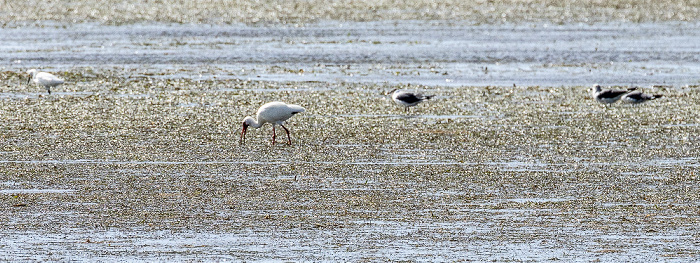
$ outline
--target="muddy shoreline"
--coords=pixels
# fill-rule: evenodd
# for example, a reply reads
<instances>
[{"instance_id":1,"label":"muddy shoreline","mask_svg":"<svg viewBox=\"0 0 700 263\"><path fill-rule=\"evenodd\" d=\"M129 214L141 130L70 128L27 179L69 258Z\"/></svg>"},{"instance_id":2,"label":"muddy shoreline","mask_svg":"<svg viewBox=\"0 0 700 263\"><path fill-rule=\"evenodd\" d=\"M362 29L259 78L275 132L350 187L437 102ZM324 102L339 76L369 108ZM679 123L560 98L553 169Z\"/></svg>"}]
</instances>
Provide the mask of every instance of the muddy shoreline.
<instances>
[{"instance_id":1,"label":"muddy shoreline","mask_svg":"<svg viewBox=\"0 0 700 263\"><path fill-rule=\"evenodd\" d=\"M480 2L466 9L455 3L442 6L375 6L374 2L355 1L354 12L319 4L294 17L269 11L275 6L261 6L241 17L230 14L247 5L221 10L222 14L197 13L184 2L173 2L172 12L150 12L162 6L157 3L142 12L122 13L108 9L85 12L98 2L86 1L70 6L54 1L40 8L58 5L55 13L35 12L34 2L11 2L0 40L0 229L0 261L497 261L697 261L700 256L698 174L700 141L699 34L694 6L654 2L636 9L623 0L594 6L588 1L578 1L567 7L545 2ZM271 127L249 131L246 145L237 143L242 119L273 99L301 105L308 111L289 120L293 145L269 145ZM622 87L635 86L664 98L639 105L617 104L607 107L592 100L586 90L594 83ZM42 88L26 85L25 71L31 67L53 72L69 81L49 95ZM407 113L383 94L394 88L416 90L436 96ZM411 20L432 10L436 20ZM121 6L118 11L133 10L134 6ZM475 14L474 19L450 21Z\"/></svg>"},{"instance_id":2,"label":"muddy shoreline","mask_svg":"<svg viewBox=\"0 0 700 263\"><path fill-rule=\"evenodd\" d=\"M9 260L239 260L262 259L289 260L491 260L504 261L649 259L691 261L697 257L698 184L698 90L694 88L659 88L667 97L642 105L617 105L607 108L590 99L582 87L420 87L437 98L414 108L408 116L382 94L394 85L309 82L273 82L145 78L131 79L101 76L85 77L51 96L26 93L0 99L3 120L0 203L3 225L1 258ZM270 127L251 131L246 145L238 145L239 120L272 98L304 105L309 111L290 120L294 145L269 145ZM5 71L6 83L15 83L20 75Z\"/></svg>"},{"instance_id":3,"label":"muddy shoreline","mask_svg":"<svg viewBox=\"0 0 700 263\"><path fill-rule=\"evenodd\" d=\"M272 1L237 1L209 0L154 2L114 1L101 1L89 0L78 3L66 3L62 1L49 2L32 0L28 1L9 0L4 3L3 10L5 15L0 20L4 27L32 24L36 21L56 21L60 23L97 23L115 25L121 25L152 21L164 23L189 24L229 24L242 23L256 25L302 25L330 20L347 22L424 20L467 21L474 24L489 24L541 22L564 24L611 22L640 23L640 22L697 21L700 7L699 2L689 1L678 2L670 1L648 1L642 2L626 0L604 1L585 0L566 2L545 0L527 1L512 0L502 1L463 1L453 0L437 2L431 1L378 1L358 0L339 2L330 2L317 0L284 2Z\"/></svg>"}]
</instances>

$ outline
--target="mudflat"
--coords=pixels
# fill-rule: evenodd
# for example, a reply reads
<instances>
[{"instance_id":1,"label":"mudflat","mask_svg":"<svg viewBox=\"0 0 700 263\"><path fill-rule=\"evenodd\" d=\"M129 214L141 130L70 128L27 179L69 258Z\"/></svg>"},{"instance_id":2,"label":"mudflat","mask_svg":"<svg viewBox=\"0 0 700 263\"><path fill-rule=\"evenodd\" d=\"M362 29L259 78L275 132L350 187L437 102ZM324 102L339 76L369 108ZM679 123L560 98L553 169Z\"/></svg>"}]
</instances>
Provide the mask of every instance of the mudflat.
<instances>
[{"instance_id":1,"label":"mudflat","mask_svg":"<svg viewBox=\"0 0 700 263\"><path fill-rule=\"evenodd\" d=\"M675 4L655 1L639 7L623 1L601 3L578 1L564 5L542 1L475 2L468 6L455 3L443 5L353 1L340 7L336 4L247 2L228 8L217 1L129 4L82 1L74 4L6 1L0 60L0 124L0 259L8 261L239 261L251 260L308 261L547 261L696 261L700 253L698 246L700 219L698 184L700 114L698 35L694 3ZM293 145L270 144L272 126L249 130L245 144L239 144L242 120L270 100L302 105L307 111L288 120ZM600 105L586 91L594 84L619 88L638 86L642 91L664 97L642 104ZM51 72L67 80L48 96L43 88L25 84L29 67ZM435 97L406 111L384 94L395 88L419 91ZM218 8L188 8L191 2ZM35 12L48 8L56 12Z\"/></svg>"},{"instance_id":2,"label":"mudflat","mask_svg":"<svg viewBox=\"0 0 700 263\"><path fill-rule=\"evenodd\" d=\"M509 261L560 259L691 259L697 257L698 209L697 205L698 92L696 88L658 88L666 97L641 105L600 105L583 92L588 87L420 87L436 98L413 108L408 114L382 94L393 87L417 88L382 84L244 81L240 80L198 81L183 79L125 78L113 75L79 76L74 91L46 95L21 92L2 96L1 206L3 258L31 260L64 259L99 259L212 260L235 259L329 260L336 259L377 260L448 260L469 259ZM308 111L289 120L293 143L270 145L271 126L249 131L246 145L238 144L241 119L272 99L304 105ZM1 76L13 82L19 75L6 72Z\"/></svg>"}]
</instances>

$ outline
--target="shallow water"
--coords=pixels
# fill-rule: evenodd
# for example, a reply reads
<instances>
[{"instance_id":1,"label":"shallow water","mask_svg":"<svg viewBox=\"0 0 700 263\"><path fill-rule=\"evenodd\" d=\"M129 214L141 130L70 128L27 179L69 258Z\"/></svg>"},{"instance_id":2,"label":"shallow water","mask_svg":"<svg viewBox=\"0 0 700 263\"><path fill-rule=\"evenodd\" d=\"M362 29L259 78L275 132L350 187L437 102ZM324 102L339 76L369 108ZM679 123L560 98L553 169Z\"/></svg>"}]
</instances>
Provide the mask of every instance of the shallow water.
<instances>
[{"instance_id":1,"label":"shallow water","mask_svg":"<svg viewBox=\"0 0 700 263\"><path fill-rule=\"evenodd\" d=\"M679 86L700 84L696 72L700 71L700 27L695 23L670 22L649 24L627 23L550 25L546 24L488 25L473 25L468 23L429 21L389 21L385 22L328 22L297 26L259 27L239 24L227 26L211 25L149 24L107 26L94 24L58 25L47 24L41 27L6 28L0 31L0 60L6 61L5 70L24 70L37 67L48 71L62 71L76 68L111 69L125 69L129 77L158 76L167 78L218 79L242 79L276 81L295 81L401 83L436 86L481 86L498 85L586 86L596 83L607 85L662 85Z\"/></svg>"},{"instance_id":2,"label":"shallow water","mask_svg":"<svg viewBox=\"0 0 700 263\"><path fill-rule=\"evenodd\" d=\"M0 190L0 194L31 194L48 193L65 194L74 192L74 190L66 189L7 189L5 190Z\"/></svg>"}]
</instances>

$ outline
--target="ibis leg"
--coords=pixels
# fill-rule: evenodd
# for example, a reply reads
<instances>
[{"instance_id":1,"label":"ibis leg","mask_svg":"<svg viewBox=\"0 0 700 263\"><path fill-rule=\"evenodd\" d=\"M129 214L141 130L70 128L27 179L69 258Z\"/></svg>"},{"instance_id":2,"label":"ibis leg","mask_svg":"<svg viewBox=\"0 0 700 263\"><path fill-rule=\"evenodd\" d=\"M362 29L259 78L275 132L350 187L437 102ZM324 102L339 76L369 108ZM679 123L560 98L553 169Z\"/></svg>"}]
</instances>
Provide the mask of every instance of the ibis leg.
<instances>
[{"instance_id":1,"label":"ibis leg","mask_svg":"<svg viewBox=\"0 0 700 263\"><path fill-rule=\"evenodd\" d=\"M276 137L275 125L271 125L273 126L273 130L272 143L274 146Z\"/></svg>"},{"instance_id":2,"label":"ibis leg","mask_svg":"<svg viewBox=\"0 0 700 263\"><path fill-rule=\"evenodd\" d=\"M282 124L281 126L285 131L287 135L288 139L288 145L291 145L291 139L289 130L284 126Z\"/></svg>"}]
</instances>

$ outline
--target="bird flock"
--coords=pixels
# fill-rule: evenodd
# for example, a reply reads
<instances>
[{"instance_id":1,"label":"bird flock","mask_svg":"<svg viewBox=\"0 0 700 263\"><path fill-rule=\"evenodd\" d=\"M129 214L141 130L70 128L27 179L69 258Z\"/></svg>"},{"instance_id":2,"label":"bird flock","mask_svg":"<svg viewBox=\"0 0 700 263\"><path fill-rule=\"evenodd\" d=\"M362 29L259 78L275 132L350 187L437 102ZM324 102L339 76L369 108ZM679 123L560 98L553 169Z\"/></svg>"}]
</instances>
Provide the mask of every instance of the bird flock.
<instances>
[{"instance_id":1,"label":"bird flock","mask_svg":"<svg viewBox=\"0 0 700 263\"><path fill-rule=\"evenodd\" d=\"M306 111L302 106L277 101L264 104L257 110L255 118L248 116L243 119L241 132L239 143L244 144L246 135L248 128L259 128L269 122L272 126L272 144L276 144L276 126L281 126L284 130L287 136L287 144L291 146L291 137L289 129L284 126L284 123L293 116ZM621 100L628 103L637 104L657 99L662 97L662 95L644 93L635 87L624 89L604 89L597 84L589 89L591 95L596 101L608 106ZM397 89L393 89L387 93L396 104L405 108L405 113L411 108L427 100L431 99L434 95L425 95L420 93ZM65 80L58 77L50 73L38 71L37 69L31 69L26 72L29 76L27 84L33 82L39 86L43 86L51 95L51 89L65 83Z\"/></svg>"}]
</instances>

